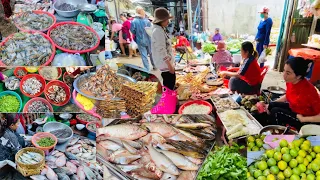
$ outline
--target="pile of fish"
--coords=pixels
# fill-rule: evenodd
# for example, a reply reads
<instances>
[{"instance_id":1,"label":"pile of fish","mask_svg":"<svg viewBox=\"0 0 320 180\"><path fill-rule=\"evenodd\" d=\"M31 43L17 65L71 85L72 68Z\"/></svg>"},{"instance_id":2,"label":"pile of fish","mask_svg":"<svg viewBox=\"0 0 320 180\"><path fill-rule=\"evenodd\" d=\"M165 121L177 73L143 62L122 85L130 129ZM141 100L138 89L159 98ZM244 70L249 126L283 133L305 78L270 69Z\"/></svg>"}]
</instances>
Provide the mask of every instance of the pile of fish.
<instances>
[{"instance_id":1,"label":"pile of fish","mask_svg":"<svg viewBox=\"0 0 320 180\"><path fill-rule=\"evenodd\" d=\"M46 112L50 112L50 110L48 106L48 105L41 101L33 101L28 107L28 113L38 113L38 112L40 113L43 112L41 113Z\"/></svg>"},{"instance_id":2,"label":"pile of fish","mask_svg":"<svg viewBox=\"0 0 320 180\"><path fill-rule=\"evenodd\" d=\"M21 156L20 155L18 159L21 163L25 164L29 164L29 165L38 163L44 158L41 154L34 152L25 152L27 153L23 153Z\"/></svg>"},{"instance_id":3,"label":"pile of fish","mask_svg":"<svg viewBox=\"0 0 320 180\"><path fill-rule=\"evenodd\" d=\"M87 50L93 47L97 44L98 40L95 34L86 28L85 26L81 25L64 24L55 28L50 32L50 36L55 43L59 46L69 50Z\"/></svg>"},{"instance_id":4,"label":"pile of fish","mask_svg":"<svg viewBox=\"0 0 320 180\"><path fill-rule=\"evenodd\" d=\"M25 93L32 95L34 95L40 92L43 85L42 84L37 78L33 77L31 78L30 78L24 81L22 85L22 88Z\"/></svg>"},{"instance_id":5,"label":"pile of fish","mask_svg":"<svg viewBox=\"0 0 320 180\"><path fill-rule=\"evenodd\" d=\"M58 138L69 138L72 134L73 133L69 130L64 128L63 129L59 129L51 131L49 132L54 135Z\"/></svg>"},{"instance_id":6,"label":"pile of fish","mask_svg":"<svg viewBox=\"0 0 320 180\"><path fill-rule=\"evenodd\" d=\"M111 122L108 126L97 129L97 150L100 155L108 161L112 163L126 173L137 179L168 179L191 180L195 179L196 173L214 144L216 128L213 118L208 115L175 115L171 116L163 115L164 116L151 115L139 121L118 121Z\"/></svg>"},{"instance_id":7,"label":"pile of fish","mask_svg":"<svg viewBox=\"0 0 320 180\"><path fill-rule=\"evenodd\" d=\"M20 84L20 80L17 78L13 76L5 80L5 87L9 90L16 90L18 89Z\"/></svg>"},{"instance_id":8,"label":"pile of fish","mask_svg":"<svg viewBox=\"0 0 320 180\"><path fill-rule=\"evenodd\" d=\"M17 72L17 74L20 78L21 77L27 74L27 72L21 69L20 68Z\"/></svg>"},{"instance_id":9,"label":"pile of fish","mask_svg":"<svg viewBox=\"0 0 320 180\"><path fill-rule=\"evenodd\" d=\"M75 117L78 119L88 122L99 121L99 118L96 117L89 114L83 113L81 114L79 114Z\"/></svg>"},{"instance_id":10,"label":"pile of fish","mask_svg":"<svg viewBox=\"0 0 320 180\"><path fill-rule=\"evenodd\" d=\"M68 158L75 160L82 160L88 162L88 161L93 162L97 161L96 160L96 144L95 142L85 138L73 137L70 141L66 150L66 154L70 154Z\"/></svg>"},{"instance_id":11,"label":"pile of fish","mask_svg":"<svg viewBox=\"0 0 320 180\"><path fill-rule=\"evenodd\" d=\"M54 23L53 18L49 16L50 15L44 13L42 14L37 14L31 11L27 11L29 12L24 12L15 18L14 21L17 26L25 30L39 30L39 31L47 29Z\"/></svg>"},{"instance_id":12,"label":"pile of fish","mask_svg":"<svg viewBox=\"0 0 320 180\"><path fill-rule=\"evenodd\" d=\"M70 4L66 3L63 3L58 6L56 8L61 11L72 11L76 10L76 7Z\"/></svg>"},{"instance_id":13,"label":"pile of fish","mask_svg":"<svg viewBox=\"0 0 320 180\"><path fill-rule=\"evenodd\" d=\"M66 92L64 88L60 86L54 85L53 85L49 87L47 93L46 93L49 99L55 102L56 103L60 103L65 101L66 99Z\"/></svg>"},{"instance_id":14,"label":"pile of fish","mask_svg":"<svg viewBox=\"0 0 320 180\"><path fill-rule=\"evenodd\" d=\"M4 45L5 46L0 46L0 58L3 63L8 66L39 66L44 64L49 59L52 54L52 46L48 40L39 33L29 34L31 33L20 32L22 33L17 33L12 36Z\"/></svg>"},{"instance_id":15,"label":"pile of fish","mask_svg":"<svg viewBox=\"0 0 320 180\"><path fill-rule=\"evenodd\" d=\"M91 131L96 132L96 127L97 129L96 124L92 123L88 125L88 129Z\"/></svg>"},{"instance_id":16,"label":"pile of fish","mask_svg":"<svg viewBox=\"0 0 320 180\"><path fill-rule=\"evenodd\" d=\"M96 163L87 163L80 160L77 160L72 154L68 152L64 153L61 152L56 150L51 155L47 156L46 157L46 166L42 171L40 175L35 175L30 177L31 179L38 180L87 180L85 179L92 180L103 180L102 176L103 172L102 167Z\"/></svg>"}]
</instances>

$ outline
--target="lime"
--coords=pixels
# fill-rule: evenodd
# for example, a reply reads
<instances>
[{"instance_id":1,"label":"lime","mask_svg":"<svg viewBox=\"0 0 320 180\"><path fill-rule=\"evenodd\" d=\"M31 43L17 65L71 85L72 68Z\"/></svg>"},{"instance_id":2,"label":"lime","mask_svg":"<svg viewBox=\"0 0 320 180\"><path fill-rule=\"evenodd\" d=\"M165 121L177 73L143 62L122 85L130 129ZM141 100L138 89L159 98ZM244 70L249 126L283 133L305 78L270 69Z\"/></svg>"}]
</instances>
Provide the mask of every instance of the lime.
<instances>
[{"instance_id":1,"label":"lime","mask_svg":"<svg viewBox=\"0 0 320 180\"><path fill-rule=\"evenodd\" d=\"M253 142L249 142L247 146L252 149L255 145L255 143Z\"/></svg>"},{"instance_id":2,"label":"lime","mask_svg":"<svg viewBox=\"0 0 320 180\"><path fill-rule=\"evenodd\" d=\"M268 150L267 149L266 154L268 158L272 158L273 157L275 152L273 151L275 150L270 149L272 150Z\"/></svg>"},{"instance_id":3,"label":"lime","mask_svg":"<svg viewBox=\"0 0 320 180\"><path fill-rule=\"evenodd\" d=\"M254 142L255 140L255 138L253 136L249 136L247 139L248 142Z\"/></svg>"},{"instance_id":4,"label":"lime","mask_svg":"<svg viewBox=\"0 0 320 180\"><path fill-rule=\"evenodd\" d=\"M306 175L313 174L312 170L311 169L307 169L309 170L305 170L307 171L304 173L308 174Z\"/></svg>"},{"instance_id":5,"label":"lime","mask_svg":"<svg viewBox=\"0 0 320 180\"><path fill-rule=\"evenodd\" d=\"M311 146L311 142L308 140L306 140L302 143L305 145L309 146L310 147Z\"/></svg>"},{"instance_id":6,"label":"lime","mask_svg":"<svg viewBox=\"0 0 320 180\"><path fill-rule=\"evenodd\" d=\"M311 169L315 172L319 171L320 170L320 166L317 164L313 162L311 164Z\"/></svg>"},{"instance_id":7,"label":"lime","mask_svg":"<svg viewBox=\"0 0 320 180\"><path fill-rule=\"evenodd\" d=\"M262 171L260 170L256 170L253 175L254 175L255 178L259 178L257 177L262 176Z\"/></svg>"},{"instance_id":8,"label":"lime","mask_svg":"<svg viewBox=\"0 0 320 180\"><path fill-rule=\"evenodd\" d=\"M305 173L301 173L300 176L303 180L304 177L306 180L307 175Z\"/></svg>"},{"instance_id":9,"label":"lime","mask_svg":"<svg viewBox=\"0 0 320 180\"><path fill-rule=\"evenodd\" d=\"M260 139L264 140L266 136L267 135L262 135L261 134Z\"/></svg>"},{"instance_id":10,"label":"lime","mask_svg":"<svg viewBox=\"0 0 320 180\"><path fill-rule=\"evenodd\" d=\"M310 154L313 159L316 158L316 153L315 152L311 152Z\"/></svg>"},{"instance_id":11,"label":"lime","mask_svg":"<svg viewBox=\"0 0 320 180\"><path fill-rule=\"evenodd\" d=\"M277 176L278 180L284 180L285 178L284 174L282 173L284 172L279 172Z\"/></svg>"},{"instance_id":12,"label":"lime","mask_svg":"<svg viewBox=\"0 0 320 180\"><path fill-rule=\"evenodd\" d=\"M300 146L302 143L302 141L300 140L295 140L292 142L295 147L300 147Z\"/></svg>"},{"instance_id":13,"label":"lime","mask_svg":"<svg viewBox=\"0 0 320 180\"><path fill-rule=\"evenodd\" d=\"M290 151L290 155L293 157L297 157L298 155L298 151L295 149L291 149Z\"/></svg>"},{"instance_id":14,"label":"lime","mask_svg":"<svg viewBox=\"0 0 320 180\"><path fill-rule=\"evenodd\" d=\"M305 157L304 160L303 164L306 166L310 165L309 164L309 162Z\"/></svg>"},{"instance_id":15,"label":"lime","mask_svg":"<svg viewBox=\"0 0 320 180\"><path fill-rule=\"evenodd\" d=\"M315 180L315 175L313 174L308 174L307 176L307 180Z\"/></svg>"},{"instance_id":16,"label":"lime","mask_svg":"<svg viewBox=\"0 0 320 180\"><path fill-rule=\"evenodd\" d=\"M308 145L304 143L303 143L300 148L303 150L308 151L309 151L310 147L310 145ZM305 142L306 142L306 141L305 140Z\"/></svg>"},{"instance_id":17,"label":"lime","mask_svg":"<svg viewBox=\"0 0 320 180\"><path fill-rule=\"evenodd\" d=\"M292 169L293 174L300 175L301 173L300 169L297 167L296 167Z\"/></svg>"},{"instance_id":18,"label":"lime","mask_svg":"<svg viewBox=\"0 0 320 180\"><path fill-rule=\"evenodd\" d=\"M320 153L320 146L314 146L313 149L314 152L316 153Z\"/></svg>"},{"instance_id":19,"label":"lime","mask_svg":"<svg viewBox=\"0 0 320 180\"><path fill-rule=\"evenodd\" d=\"M260 176L256 179L259 180L266 180L268 179L264 176Z\"/></svg>"},{"instance_id":20,"label":"lime","mask_svg":"<svg viewBox=\"0 0 320 180\"><path fill-rule=\"evenodd\" d=\"M282 154L279 152L275 152L274 157L274 158L276 161L280 161L282 158Z\"/></svg>"},{"instance_id":21,"label":"lime","mask_svg":"<svg viewBox=\"0 0 320 180\"><path fill-rule=\"evenodd\" d=\"M274 166L277 164L276 160L273 158L269 158L271 159L268 159L267 163L269 167Z\"/></svg>"},{"instance_id":22,"label":"lime","mask_svg":"<svg viewBox=\"0 0 320 180\"><path fill-rule=\"evenodd\" d=\"M296 159L300 165L301 164L304 162L304 158L300 156L297 156Z\"/></svg>"},{"instance_id":23,"label":"lime","mask_svg":"<svg viewBox=\"0 0 320 180\"><path fill-rule=\"evenodd\" d=\"M279 141L281 142L279 143L280 147L283 147L281 148L286 147L288 146L288 144L287 140L283 139Z\"/></svg>"},{"instance_id":24,"label":"lime","mask_svg":"<svg viewBox=\"0 0 320 180\"><path fill-rule=\"evenodd\" d=\"M298 175L294 174L290 177L290 180L300 180L300 177Z\"/></svg>"},{"instance_id":25,"label":"lime","mask_svg":"<svg viewBox=\"0 0 320 180\"><path fill-rule=\"evenodd\" d=\"M284 176L288 178L291 177L292 173L292 172L291 168L286 168L288 169L285 169L283 173L284 173Z\"/></svg>"},{"instance_id":26,"label":"lime","mask_svg":"<svg viewBox=\"0 0 320 180\"><path fill-rule=\"evenodd\" d=\"M260 148L262 147L264 143L261 139L257 139L256 142L256 146Z\"/></svg>"},{"instance_id":27,"label":"lime","mask_svg":"<svg viewBox=\"0 0 320 180\"><path fill-rule=\"evenodd\" d=\"M281 149L281 153L284 154L289 154L290 153L290 149L288 147L284 147Z\"/></svg>"},{"instance_id":28,"label":"lime","mask_svg":"<svg viewBox=\"0 0 320 180\"><path fill-rule=\"evenodd\" d=\"M298 163L299 162L295 159L293 159L289 162L289 166L292 168L297 167Z\"/></svg>"},{"instance_id":29,"label":"lime","mask_svg":"<svg viewBox=\"0 0 320 180\"><path fill-rule=\"evenodd\" d=\"M298 167L300 170L300 172L304 172L302 173L306 172L307 169L305 165L303 164L299 164Z\"/></svg>"},{"instance_id":30,"label":"lime","mask_svg":"<svg viewBox=\"0 0 320 180\"><path fill-rule=\"evenodd\" d=\"M316 174L316 176L320 176L320 171L317 171Z\"/></svg>"},{"instance_id":31,"label":"lime","mask_svg":"<svg viewBox=\"0 0 320 180\"><path fill-rule=\"evenodd\" d=\"M318 176L317 175L316 180L320 180L320 176Z\"/></svg>"},{"instance_id":32,"label":"lime","mask_svg":"<svg viewBox=\"0 0 320 180\"><path fill-rule=\"evenodd\" d=\"M258 161L257 162L256 161L254 165L256 169L257 168L258 168L259 161Z\"/></svg>"},{"instance_id":33,"label":"lime","mask_svg":"<svg viewBox=\"0 0 320 180\"><path fill-rule=\"evenodd\" d=\"M273 174L269 174L267 177L267 180L276 180L276 178Z\"/></svg>"},{"instance_id":34,"label":"lime","mask_svg":"<svg viewBox=\"0 0 320 180\"><path fill-rule=\"evenodd\" d=\"M271 173L270 169L265 169L263 172L263 176L268 176L270 173L271 175Z\"/></svg>"},{"instance_id":35,"label":"lime","mask_svg":"<svg viewBox=\"0 0 320 180\"><path fill-rule=\"evenodd\" d=\"M312 158L313 159L311 155L307 155L306 158L309 162L312 162Z\"/></svg>"},{"instance_id":36,"label":"lime","mask_svg":"<svg viewBox=\"0 0 320 180\"><path fill-rule=\"evenodd\" d=\"M258 165L258 169L261 169L259 170L263 171L268 168L267 162L265 161L260 161Z\"/></svg>"},{"instance_id":37,"label":"lime","mask_svg":"<svg viewBox=\"0 0 320 180\"><path fill-rule=\"evenodd\" d=\"M316 158L313 162L314 162L319 165L320 165L320 158Z\"/></svg>"},{"instance_id":38,"label":"lime","mask_svg":"<svg viewBox=\"0 0 320 180\"><path fill-rule=\"evenodd\" d=\"M278 164L279 169L283 171L284 170L287 168L287 163L284 161L279 161Z\"/></svg>"},{"instance_id":39,"label":"lime","mask_svg":"<svg viewBox=\"0 0 320 180\"><path fill-rule=\"evenodd\" d=\"M320 153L317 153L316 158L320 158Z\"/></svg>"},{"instance_id":40,"label":"lime","mask_svg":"<svg viewBox=\"0 0 320 180\"><path fill-rule=\"evenodd\" d=\"M253 151L259 151L260 150L259 147L255 146L254 147L250 149Z\"/></svg>"},{"instance_id":41,"label":"lime","mask_svg":"<svg viewBox=\"0 0 320 180\"><path fill-rule=\"evenodd\" d=\"M298 155L304 158L306 157L307 153L305 150L299 150L298 154L300 154Z\"/></svg>"},{"instance_id":42,"label":"lime","mask_svg":"<svg viewBox=\"0 0 320 180\"><path fill-rule=\"evenodd\" d=\"M275 175L277 175L279 172L280 171L278 167L276 166L272 166L270 169L271 173Z\"/></svg>"},{"instance_id":43,"label":"lime","mask_svg":"<svg viewBox=\"0 0 320 180\"><path fill-rule=\"evenodd\" d=\"M254 180L254 177L251 176L246 179L248 180Z\"/></svg>"},{"instance_id":44,"label":"lime","mask_svg":"<svg viewBox=\"0 0 320 180\"><path fill-rule=\"evenodd\" d=\"M282 156L282 160L283 160L288 163L289 162L290 162L292 158L290 154L283 154Z\"/></svg>"},{"instance_id":45,"label":"lime","mask_svg":"<svg viewBox=\"0 0 320 180\"><path fill-rule=\"evenodd\" d=\"M273 150L275 150L275 152L281 152L281 147L277 147Z\"/></svg>"}]
</instances>

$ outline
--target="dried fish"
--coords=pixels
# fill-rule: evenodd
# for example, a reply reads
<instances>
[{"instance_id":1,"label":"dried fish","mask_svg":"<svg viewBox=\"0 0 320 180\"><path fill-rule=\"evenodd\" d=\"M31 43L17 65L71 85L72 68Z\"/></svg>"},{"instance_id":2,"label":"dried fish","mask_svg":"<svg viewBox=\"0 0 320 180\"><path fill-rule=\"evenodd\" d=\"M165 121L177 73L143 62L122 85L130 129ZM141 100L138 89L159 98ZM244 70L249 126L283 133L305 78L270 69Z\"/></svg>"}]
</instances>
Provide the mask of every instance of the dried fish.
<instances>
[{"instance_id":1,"label":"dried fish","mask_svg":"<svg viewBox=\"0 0 320 180\"><path fill-rule=\"evenodd\" d=\"M48 15L49 14L41 13L39 14L29 11L22 13L14 19L15 24L21 28L25 30L44 30L49 28L54 22L53 18Z\"/></svg>"},{"instance_id":2,"label":"dried fish","mask_svg":"<svg viewBox=\"0 0 320 180\"><path fill-rule=\"evenodd\" d=\"M33 77L31 78L30 78L24 81L22 85L22 88L25 93L32 95L34 95L40 92L43 85L42 84L37 78Z\"/></svg>"},{"instance_id":3,"label":"dried fish","mask_svg":"<svg viewBox=\"0 0 320 180\"><path fill-rule=\"evenodd\" d=\"M28 164L35 164L40 162L43 158L41 154L34 152L28 152L24 153L18 158L21 163Z\"/></svg>"},{"instance_id":4,"label":"dried fish","mask_svg":"<svg viewBox=\"0 0 320 180\"><path fill-rule=\"evenodd\" d=\"M18 89L20 84L20 80L17 78L13 76L8 78L5 80L5 87L10 90L16 90Z\"/></svg>"},{"instance_id":5,"label":"dried fish","mask_svg":"<svg viewBox=\"0 0 320 180\"><path fill-rule=\"evenodd\" d=\"M46 112L50 112L50 110L48 106L48 105L41 101L33 101L28 107L28 113L34 113L43 112L41 113Z\"/></svg>"},{"instance_id":6,"label":"dried fish","mask_svg":"<svg viewBox=\"0 0 320 180\"><path fill-rule=\"evenodd\" d=\"M53 86L50 86L47 92L47 94L48 98L56 103L60 103L65 101L66 99L66 92L64 88L60 86L55 85L51 85Z\"/></svg>"},{"instance_id":7,"label":"dried fish","mask_svg":"<svg viewBox=\"0 0 320 180\"><path fill-rule=\"evenodd\" d=\"M17 74L20 78L21 77L27 74L27 72L21 69L17 70Z\"/></svg>"}]
</instances>

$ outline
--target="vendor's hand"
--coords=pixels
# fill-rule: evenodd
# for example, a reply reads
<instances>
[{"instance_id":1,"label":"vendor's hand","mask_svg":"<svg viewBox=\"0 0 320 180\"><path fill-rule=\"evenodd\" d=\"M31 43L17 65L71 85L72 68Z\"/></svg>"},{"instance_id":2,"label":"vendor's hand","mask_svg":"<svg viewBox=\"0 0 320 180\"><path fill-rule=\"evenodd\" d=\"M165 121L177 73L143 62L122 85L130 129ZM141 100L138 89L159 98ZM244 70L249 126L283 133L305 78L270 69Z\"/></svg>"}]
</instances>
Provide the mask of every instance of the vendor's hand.
<instances>
[{"instance_id":1,"label":"vendor's hand","mask_svg":"<svg viewBox=\"0 0 320 180\"><path fill-rule=\"evenodd\" d=\"M227 72L226 71L222 71L217 74L221 77L225 77Z\"/></svg>"},{"instance_id":2,"label":"vendor's hand","mask_svg":"<svg viewBox=\"0 0 320 180\"><path fill-rule=\"evenodd\" d=\"M263 45L263 49L265 49L269 47L267 45Z\"/></svg>"},{"instance_id":3,"label":"vendor's hand","mask_svg":"<svg viewBox=\"0 0 320 180\"><path fill-rule=\"evenodd\" d=\"M300 122L304 123L302 122L306 122L305 119L305 117L300 114L298 114L297 117L300 121Z\"/></svg>"}]
</instances>

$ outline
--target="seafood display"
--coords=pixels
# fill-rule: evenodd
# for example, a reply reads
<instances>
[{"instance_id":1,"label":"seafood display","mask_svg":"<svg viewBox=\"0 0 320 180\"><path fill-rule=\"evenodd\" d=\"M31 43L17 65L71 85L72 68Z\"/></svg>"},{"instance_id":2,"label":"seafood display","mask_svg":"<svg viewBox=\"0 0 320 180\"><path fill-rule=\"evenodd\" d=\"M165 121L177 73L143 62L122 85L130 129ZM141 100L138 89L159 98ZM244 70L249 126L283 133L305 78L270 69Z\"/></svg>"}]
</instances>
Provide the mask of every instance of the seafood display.
<instances>
[{"instance_id":1,"label":"seafood display","mask_svg":"<svg viewBox=\"0 0 320 180\"><path fill-rule=\"evenodd\" d=\"M17 72L17 75L21 77L27 75L27 72L21 69L20 68Z\"/></svg>"},{"instance_id":2,"label":"seafood display","mask_svg":"<svg viewBox=\"0 0 320 180\"><path fill-rule=\"evenodd\" d=\"M5 87L10 90L16 90L18 89L20 84L20 80L17 78L13 76L8 78L5 80Z\"/></svg>"},{"instance_id":3,"label":"seafood display","mask_svg":"<svg viewBox=\"0 0 320 180\"><path fill-rule=\"evenodd\" d=\"M107 126L102 128L97 128L97 151L104 159L110 162L115 166L136 179L191 179L187 175L195 174L191 177L194 177L201 166L205 158L212 148L214 144L216 129L214 119L207 115L146 115L145 119L137 120L123 120L112 122ZM190 174L189 172L195 172Z\"/></svg>"},{"instance_id":4,"label":"seafood display","mask_svg":"<svg viewBox=\"0 0 320 180\"><path fill-rule=\"evenodd\" d=\"M53 25L54 21L52 17L51 18L48 14L42 13L38 13L40 14L31 11L27 11L22 13L14 19L14 23L20 28L26 30L39 30L39 31L47 29L52 25Z\"/></svg>"},{"instance_id":5,"label":"seafood display","mask_svg":"<svg viewBox=\"0 0 320 180\"><path fill-rule=\"evenodd\" d=\"M48 106L48 105L41 101L34 101L28 106L27 110L28 108L28 113L46 112L50 112L50 110Z\"/></svg>"},{"instance_id":6,"label":"seafood display","mask_svg":"<svg viewBox=\"0 0 320 180\"><path fill-rule=\"evenodd\" d=\"M58 138L67 138L71 136L72 134L69 130L65 129L56 129L58 130L50 131L50 133L54 135Z\"/></svg>"},{"instance_id":7,"label":"seafood display","mask_svg":"<svg viewBox=\"0 0 320 180\"><path fill-rule=\"evenodd\" d=\"M66 92L63 87L55 85L53 85L48 89L47 94L48 98L56 103L60 103L65 101L66 99Z\"/></svg>"},{"instance_id":8,"label":"seafood display","mask_svg":"<svg viewBox=\"0 0 320 180\"><path fill-rule=\"evenodd\" d=\"M17 97L12 95L5 95L0 97L0 112L18 112L20 107L20 103Z\"/></svg>"},{"instance_id":9,"label":"seafood display","mask_svg":"<svg viewBox=\"0 0 320 180\"><path fill-rule=\"evenodd\" d=\"M187 106L182 110L182 114L208 114L209 111L210 113L210 107L202 104L192 104Z\"/></svg>"},{"instance_id":10,"label":"seafood display","mask_svg":"<svg viewBox=\"0 0 320 180\"><path fill-rule=\"evenodd\" d=\"M39 69L39 74L45 78L45 79L49 80L53 80L58 79L59 75L58 69L55 67L41 67L43 68Z\"/></svg>"},{"instance_id":11,"label":"seafood display","mask_svg":"<svg viewBox=\"0 0 320 180\"><path fill-rule=\"evenodd\" d=\"M22 86L22 90L26 93L32 95L34 95L42 91L41 90L41 89L43 85L42 84L37 78L33 77L31 78L30 78L23 82Z\"/></svg>"},{"instance_id":12,"label":"seafood display","mask_svg":"<svg viewBox=\"0 0 320 180\"><path fill-rule=\"evenodd\" d=\"M99 101L99 102L97 106L97 113L101 116L105 118L119 118L121 117L120 113L122 112L126 112L126 101L119 99L115 99L117 100L111 100Z\"/></svg>"},{"instance_id":13,"label":"seafood display","mask_svg":"<svg viewBox=\"0 0 320 180\"><path fill-rule=\"evenodd\" d=\"M97 44L98 40L95 34L89 30L83 25L65 24L64 24L54 28L50 33L50 36L55 43L59 46L66 49L71 50L76 50L80 51L81 50L85 50L89 49L93 47Z\"/></svg>"},{"instance_id":14,"label":"seafood display","mask_svg":"<svg viewBox=\"0 0 320 180\"><path fill-rule=\"evenodd\" d=\"M236 102L231 99L231 97L227 96L229 97L222 98L218 96L214 96L211 98L218 112L223 112L230 109L239 109L240 107Z\"/></svg>"},{"instance_id":15,"label":"seafood display","mask_svg":"<svg viewBox=\"0 0 320 180\"><path fill-rule=\"evenodd\" d=\"M68 158L74 160L89 162L95 163L96 159L96 142L90 140L85 138L77 137L74 136L69 142L65 153Z\"/></svg>"},{"instance_id":16,"label":"seafood display","mask_svg":"<svg viewBox=\"0 0 320 180\"><path fill-rule=\"evenodd\" d=\"M136 83L128 83L124 84L120 92L120 97L124 99L126 102L126 107L129 115L133 117L138 116L150 110L155 100L156 93L157 91L158 83L155 82L139 81Z\"/></svg>"},{"instance_id":17,"label":"seafood display","mask_svg":"<svg viewBox=\"0 0 320 180\"><path fill-rule=\"evenodd\" d=\"M21 154L18 159L21 163L26 164L36 164L40 162L43 158L41 154L34 152L28 152Z\"/></svg>"},{"instance_id":18,"label":"seafood display","mask_svg":"<svg viewBox=\"0 0 320 180\"><path fill-rule=\"evenodd\" d=\"M43 35L39 33L35 33L31 34L31 33L22 32L15 34L2 45L0 47L0 56L2 63L8 66L38 66L42 65L49 60L53 52L53 47L50 42L50 41L46 39Z\"/></svg>"},{"instance_id":19,"label":"seafood display","mask_svg":"<svg viewBox=\"0 0 320 180\"><path fill-rule=\"evenodd\" d=\"M87 122L99 121L100 119L96 117L89 114L81 113L83 114L79 114L76 116L78 120L79 119Z\"/></svg>"},{"instance_id":20,"label":"seafood display","mask_svg":"<svg viewBox=\"0 0 320 180\"><path fill-rule=\"evenodd\" d=\"M88 125L88 129L91 131L96 132L97 127L95 126L97 125L92 123Z\"/></svg>"},{"instance_id":21,"label":"seafood display","mask_svg":"<svg viewBox=\"0 0 320 180\"><path fill-rule=\"evenodd\" d=\"M50 137L46 137L42 138L38 141L37 142L38 145L42 147L49 147L53 145L54 145L55 141L55 140Z\"/></svg>"},{"instance_id":22,"label":"seafood display","mask_svg":"<svg viewBox=\"0 0 320 180\"><path fill-rule=\"evenodd\" d=\"M76 7L70 4L66 3L63 3L58 6L56 8L61 11L73 11L77 9Z\"/></svg>"}]
</instances>

